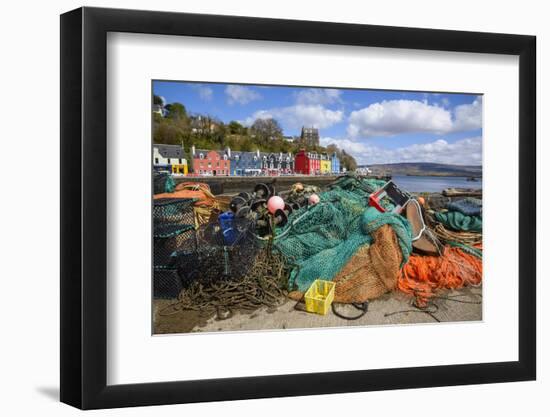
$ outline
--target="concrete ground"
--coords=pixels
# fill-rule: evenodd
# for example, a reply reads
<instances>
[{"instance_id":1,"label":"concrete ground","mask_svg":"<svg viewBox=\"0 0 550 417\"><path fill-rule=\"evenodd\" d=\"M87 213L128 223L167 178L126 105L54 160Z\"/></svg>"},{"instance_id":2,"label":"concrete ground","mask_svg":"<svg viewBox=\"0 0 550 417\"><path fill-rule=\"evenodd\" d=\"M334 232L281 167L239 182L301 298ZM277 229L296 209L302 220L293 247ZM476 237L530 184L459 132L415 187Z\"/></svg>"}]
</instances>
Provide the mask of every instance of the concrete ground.
<instances>
[{"instance_id":1,"label":"concrete ground","mask_svg":"<svg viewBox=\"0 0 550 417\"><path fill-rule=\"evenodd\" d=\"M173 301L167 300L155 300L153 309L154 319L154 330L155 334L164 333L211 332L225 331L308 328L376 325L423 323L462 321L477 321L482 320L481 287L441 292L438 297L433 299L433 304L428 310L434 313L429 314L414 307L411 303L412 299L398 292L389 293L371 302L367 313L359 319L351 321L340 318L331 311L325 316L309 313L296 308L297 302L290 300L276 309L262 308L253 312L243 313L238 312L228 319L219 320L214 317L202 317L198 312L178 312L169 315L165 313L173 311L168 307ZM349 317L355 315L359 312L351 305L338 305L336 310Z\"/></svg>"}]
</instances>

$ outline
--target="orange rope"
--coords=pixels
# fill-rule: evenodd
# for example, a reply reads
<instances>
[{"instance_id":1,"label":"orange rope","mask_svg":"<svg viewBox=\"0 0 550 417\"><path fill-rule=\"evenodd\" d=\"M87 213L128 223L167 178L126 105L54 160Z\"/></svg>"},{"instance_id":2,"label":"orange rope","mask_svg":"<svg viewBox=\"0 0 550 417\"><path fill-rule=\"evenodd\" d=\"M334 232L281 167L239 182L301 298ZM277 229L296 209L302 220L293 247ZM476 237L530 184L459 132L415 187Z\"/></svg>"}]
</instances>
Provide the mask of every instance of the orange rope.
<instances>
[{"instance_id":1,"label":"orange rope","mask_svg":"<svg viewBox=\"0 0 550 417\"><path fill-rule=\"evenodd\" d=\"M193 198L197 199L195 206L214 208L219 208L218 202L215 196L211 192L208 184L202 183L185 182L177 185L174 192L158 194L154 195L154 199L165 198Z\"/></svg>"},{"instance_id":2,"label":"orange rope","mask_svg":"<svg viewBox=\"0 0 550 417\"><path fill-rule=\"evenodd\" d=\"M416 305L419 307L425 307L430 297L434 296L437 289L452 289L461 288L467 285L480 285L482 277L482 260L474 256L464 252L460 248L446 246L441 256L424 256L414 255L410 257L408 262L402 269L397 285L398 289L408 294L416 297Z\"/></svg>"}]
</instances>

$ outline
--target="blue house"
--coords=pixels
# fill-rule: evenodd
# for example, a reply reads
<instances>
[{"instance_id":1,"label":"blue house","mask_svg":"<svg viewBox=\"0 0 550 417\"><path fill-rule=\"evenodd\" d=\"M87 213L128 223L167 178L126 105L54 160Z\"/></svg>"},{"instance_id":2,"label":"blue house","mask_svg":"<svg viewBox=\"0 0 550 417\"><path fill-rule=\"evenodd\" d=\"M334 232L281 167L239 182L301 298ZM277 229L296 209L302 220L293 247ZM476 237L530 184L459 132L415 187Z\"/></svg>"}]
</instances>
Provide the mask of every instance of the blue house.
<instances>
[{"instance_id":1,"label":"blue house","mask_svg":"<svg viewBox=\"0 0 550 417\"><path fill-rule=\"evenodd\" d=\"M331 157L331 172L335 174L340 173L340 161L336 154L337 153L333 153Z\"/></svg>"},{"instance_id":2,"label":"blue house","mask_svg":"<svg viewBox=\"0 0 550 417\"><path fill-rule=\"evenodd\" d=\"M259 152L242 152L239 151L235 152L230 152L230 176L248 176L257 175L261 174L262 168L262 161Z\"/></svg>"}]
</instances>

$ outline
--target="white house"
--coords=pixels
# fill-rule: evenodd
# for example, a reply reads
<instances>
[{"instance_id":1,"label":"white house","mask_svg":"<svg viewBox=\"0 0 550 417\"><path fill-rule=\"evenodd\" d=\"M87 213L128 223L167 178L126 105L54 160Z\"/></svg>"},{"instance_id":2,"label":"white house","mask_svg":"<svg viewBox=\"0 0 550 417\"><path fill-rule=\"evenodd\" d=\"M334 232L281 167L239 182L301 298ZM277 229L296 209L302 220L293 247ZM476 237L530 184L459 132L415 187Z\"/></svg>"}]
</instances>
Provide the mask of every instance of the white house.
<instances>
[{"instance_id":1,"label":"white house","mask_svg":"<svg viewBox=\"0 0 550 417\"><path fill-rule=\"evenodd\" d=\"M164 117L164 107L161 105L156 104L154 105L153 106L153 110L152 108L153 113L159 114L162 117Z\"/></svg>"},{"instance_id":2,"label":"white house","mask_svg":"<svg viewBox=\"0 0 550 417\"><path fill-rule=\"evenodd\" d=\"M366 175L364 176L370 175L372 174L372 170L366 166L358 166L355 171L357 175Z\"/></svg>"},{"instance_id":3,"label":"white house","mask_svg":"<svg viewBox=\"0 0 550 417\"><path fill-rule=\"evenodd\" d=\"M188 166L183 147L176 145L157 144L153 144L153 166L158 169L162 169L163 168L175 174L187 174L188 170Z\"/></svg>"}]
</instances>

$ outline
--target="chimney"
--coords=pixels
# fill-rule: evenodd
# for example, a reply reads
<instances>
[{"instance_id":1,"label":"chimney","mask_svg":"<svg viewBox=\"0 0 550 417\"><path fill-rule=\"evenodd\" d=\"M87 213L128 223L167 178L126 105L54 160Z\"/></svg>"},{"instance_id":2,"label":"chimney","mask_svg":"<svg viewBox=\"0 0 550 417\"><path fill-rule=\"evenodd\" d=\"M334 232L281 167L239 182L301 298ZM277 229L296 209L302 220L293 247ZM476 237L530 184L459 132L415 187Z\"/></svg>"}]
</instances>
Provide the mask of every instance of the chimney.
<instances>
[{"instance_id":1,"label":"chimney","mask_svg":"<svg viewBox=\"0 0 550 417\"><path fill-rule=\"evenodd\" d=\"M231 159L231 151L230 147L226 147L226 153L229 159L230 157Z\"/></svg>"},{"instance_id":2,"label":"chimney","mask_svg":"<svg viewBox=\"0 0 550 417\"><path fill-rule=\"evenodd\" d=\"M259 149L257 149L256 154L258 158L260 157L260 153Z\"/></svg>"},{"instance_id":3,"label":"chimney","mask_svg":"<svg viewBox=\"0 0 550 417\"><path fill-rule=\"evenodd\" d=\"M191 153L194 158L196 152L195 151L195 147L193 144L191 148Z\"/></svg>"}]
</instances>

